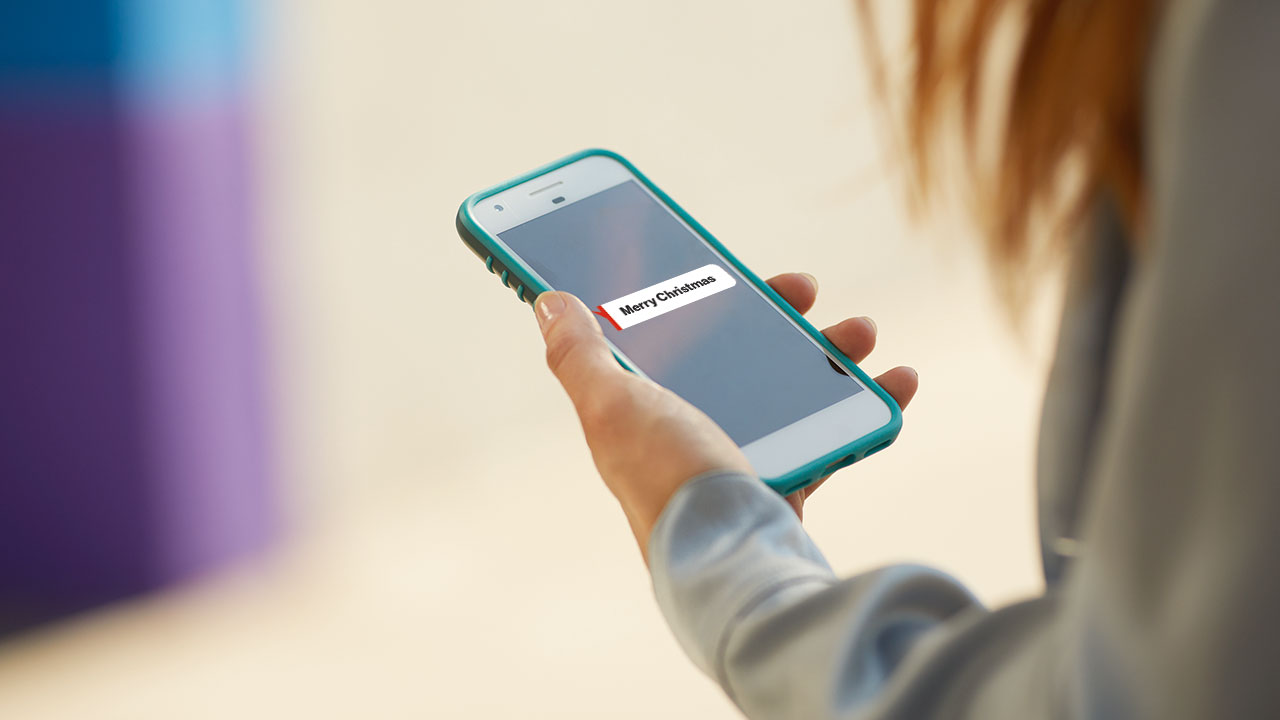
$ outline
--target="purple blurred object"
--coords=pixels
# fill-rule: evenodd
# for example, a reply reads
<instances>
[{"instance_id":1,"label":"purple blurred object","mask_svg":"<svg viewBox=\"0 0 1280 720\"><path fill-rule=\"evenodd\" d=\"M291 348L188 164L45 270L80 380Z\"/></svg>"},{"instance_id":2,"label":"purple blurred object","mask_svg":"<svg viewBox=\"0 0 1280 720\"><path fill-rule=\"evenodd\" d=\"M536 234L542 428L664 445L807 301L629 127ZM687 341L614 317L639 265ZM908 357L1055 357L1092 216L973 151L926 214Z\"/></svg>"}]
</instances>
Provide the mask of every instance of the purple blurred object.
<instances>
[{"instance_id":1,"label":"purple blurred object","mask_svg":"<svg viewBox=\"0 0 1280 720\"><path fill-rule=\"evenodd\" d=\"M107 67L74 74L19 68L0 65L0 635L190 577L266 545L278 518L268 452L259 291L255 269L248 95L228 82L201 93L131 88Z\"/></svg>"}]
</instances>

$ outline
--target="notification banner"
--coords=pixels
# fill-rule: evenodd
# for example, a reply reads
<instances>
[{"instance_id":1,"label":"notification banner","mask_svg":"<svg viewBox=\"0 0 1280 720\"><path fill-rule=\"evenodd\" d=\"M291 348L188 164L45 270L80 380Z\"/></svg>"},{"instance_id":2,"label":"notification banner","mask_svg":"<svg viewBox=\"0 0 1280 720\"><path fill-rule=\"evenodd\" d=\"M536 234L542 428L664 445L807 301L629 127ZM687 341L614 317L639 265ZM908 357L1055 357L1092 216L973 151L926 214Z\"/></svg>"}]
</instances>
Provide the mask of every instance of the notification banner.
<instances>
[{"instance_id":1,"label":"notification banner","mask_svg":"<svg viewBox=\"0 0 1280 720\"><path fill-rule=\"evenodd\" d=\"M609 321L615 329L622 330L710 296L736 285L736 280L721 265L709 264L703 267L679 275L671 279L631 293L615 300L597 305L593 312Z\"/></svg>"}]
</instances>

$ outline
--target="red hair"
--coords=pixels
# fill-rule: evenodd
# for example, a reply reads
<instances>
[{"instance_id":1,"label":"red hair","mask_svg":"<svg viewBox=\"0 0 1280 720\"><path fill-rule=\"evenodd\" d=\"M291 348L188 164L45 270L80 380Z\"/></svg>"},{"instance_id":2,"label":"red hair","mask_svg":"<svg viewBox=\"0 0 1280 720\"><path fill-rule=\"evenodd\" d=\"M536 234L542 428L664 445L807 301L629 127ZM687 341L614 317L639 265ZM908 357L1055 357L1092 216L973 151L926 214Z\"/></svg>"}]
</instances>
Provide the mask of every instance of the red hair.
<instances>
[{"instance_id":1,"label":"red hair","mask_svg":"<svg viewBox=\"0 0 1280 720\"><path fill-rule=\"evenodd\" d=\"M1017 295L1038 248L1060 247L1065 238L1064 227L1076 223L1096 198L1109 193L1137 237L1141 231L1145 191L1142 130L1144 69L1160 0L913 0L911 73L903 123L917 189L924 198L935 184L938 143L947 127L959 129L966 148L967 161L989 254L1007 289ZM1003 130L991 148L989 167L981 166L976 131L993 70L988 63L993 41L1005 22L1011 22L1016 48L1004 106L991 108L999 112ZM869 0L858 0L865 30L874 26ZM1032 232L1044 220L1058 230L1033 243ZM883 70L883 55L873 49L877 67ZM875 47L872 30L865 35Z\"/></svg>"}]
</instances>

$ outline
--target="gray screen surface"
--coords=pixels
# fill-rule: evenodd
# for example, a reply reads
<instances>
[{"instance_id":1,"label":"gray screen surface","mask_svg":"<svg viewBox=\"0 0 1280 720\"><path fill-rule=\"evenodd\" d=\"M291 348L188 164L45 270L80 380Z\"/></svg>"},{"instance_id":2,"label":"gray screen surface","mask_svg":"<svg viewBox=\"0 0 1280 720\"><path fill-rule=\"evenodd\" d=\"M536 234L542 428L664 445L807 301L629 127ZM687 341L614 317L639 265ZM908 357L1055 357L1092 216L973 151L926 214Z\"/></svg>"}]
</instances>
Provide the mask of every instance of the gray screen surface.
<instances>
[{"instance_id":1,"label":"gray screen surface","mask_svg":"<svg viewBox=\"0 0 1280 720\"><path fill-rule=\"evenodd\" d=\"M575 294L591 308L713 263L722 267L738 282L732 287L620 331L604 317L597 318L606 336L648 376L688 400L716 421L738 445L744 445L862 391L854 380L834 369L825 354L728 264L635 181L627 181L498 234L500 238L554 288Z\"/></svg>"}]
</instances>

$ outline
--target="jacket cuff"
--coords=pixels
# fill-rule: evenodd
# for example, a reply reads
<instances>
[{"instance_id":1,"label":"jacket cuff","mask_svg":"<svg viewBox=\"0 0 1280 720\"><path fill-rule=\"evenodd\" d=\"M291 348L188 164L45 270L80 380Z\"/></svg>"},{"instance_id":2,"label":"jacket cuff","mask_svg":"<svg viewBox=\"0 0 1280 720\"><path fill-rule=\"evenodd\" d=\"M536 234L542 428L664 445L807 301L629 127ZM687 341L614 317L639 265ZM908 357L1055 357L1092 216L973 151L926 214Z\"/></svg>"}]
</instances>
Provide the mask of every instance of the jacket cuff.
<instances>
[{"instance_id":1,"label":"jacket cuff","mask_svg":"<svg viewBox=\"0 0 1280 720\"><path fill-rule=\"evenodd\" d=\"M729 471L715 471L692 478L675 493L659 517L649 540L649 562L657 603L684 650L703 671L716 678L722 647L737 620L763 602L776 602L782 594L809 593L837 582L834 573L785 500L751 474Z\"/></svg>"}]
</instances>

